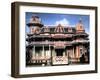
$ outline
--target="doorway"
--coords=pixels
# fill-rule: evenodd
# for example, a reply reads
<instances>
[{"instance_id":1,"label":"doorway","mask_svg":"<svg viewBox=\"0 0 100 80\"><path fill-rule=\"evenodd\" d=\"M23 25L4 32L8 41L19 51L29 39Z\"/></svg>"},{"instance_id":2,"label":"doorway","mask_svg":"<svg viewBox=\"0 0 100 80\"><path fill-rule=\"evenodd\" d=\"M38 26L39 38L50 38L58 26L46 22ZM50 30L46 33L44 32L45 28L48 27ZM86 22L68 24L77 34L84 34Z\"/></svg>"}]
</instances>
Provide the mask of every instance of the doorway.
<instances>
[{"instance_id":1,"label":"doorway","mask_svg":"<svg viewBox=\"0 0 100 80\"><path fill-rule=\"evenodd\" d=\"M56 55L57 56L63 56L64 49L55 49Z\"/></svg>"}]
</instances>

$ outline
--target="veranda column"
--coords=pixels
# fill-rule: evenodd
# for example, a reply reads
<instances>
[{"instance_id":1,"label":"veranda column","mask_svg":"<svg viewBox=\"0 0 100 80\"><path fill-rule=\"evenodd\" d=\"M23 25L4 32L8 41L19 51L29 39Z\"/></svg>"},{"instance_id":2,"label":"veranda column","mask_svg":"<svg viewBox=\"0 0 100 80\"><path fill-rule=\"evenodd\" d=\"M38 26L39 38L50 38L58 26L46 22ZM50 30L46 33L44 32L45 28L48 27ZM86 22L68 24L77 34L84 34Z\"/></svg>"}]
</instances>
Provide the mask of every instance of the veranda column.
<instances>
[{"instance_id":1,"label":"veranda column","mask_svg":"<svg viewBox=\"0 0 100 80\"><path fill-rule=\"evenodd\" d=\"M34 44L32 51L32 62L34 63L36 61L34 60L36 56L35 55L35 46Z\"/></svg>"},{"instance_id":2,"label":"veranda column","mask_svg":"<svg viewBox=\"0 0 100 80\"><path fill-rule=\"evenodd\" d=\"M42 57L43 59L44 57L44 44L43 46ZM42 63L42 66L46 66L44 65L46 64ZM44 61L45 60L42 61L43 63Z\"/></svg>"},{"instance_id":3,"label":"veranda column","mask_svg":"<svg viewBox=\"0 0 100 80\"><path fill-rule=\"evenodd\" d=\"M49 50L46 57L50 58L51 56L50 45L49 46ZM49 67L50 63L50 60L47 60L47 64Z\"/></svg>"},{"instance_id":4,"label":"veranda column","mask_svg":"<svg viewBox=\"0 0 100 80\"><path fill-rule=\"evenodd\" d=\"M63 56L65 56L65 50L64 48Z\"/></svg>"},{"instance_id":5,"label":"veranda column","mask_svg":"<svg viewBox=\"0 0 100 80\"><path fill-rule=\"evenodd\" d=\"M75 57L74 54L74 46L73 49L73 59Z\"/></svg>"},{"instance_id":6,"label":"veranda column","mask_svg":"<svg viewBox=\"0 0 100 80\"><path fill-rule=\"evenodd\" d=\"M33 52L32 57L35 58L35 44L33 47Z\"/></svg>"},{"instance_id":7,"label":"veranda column","mask_svg":"<svg viewBox=\"0 0 100 80\"><path fill-rule=\"evenodd\" d=\"M72 59L73 63L75 58L74 48L73 46L73 57L72 55L73 61Z\"/></svg>"},{"instance_id":8,"label":"veranda column","mask_svg":"<svg viewBox=\"0 0 100 80\"><path fill-rule=\"evenodd\" d=\"M42 57L44 57L44 44L43 46Z\"/></svg>"},{"instance_id":9,"label":"veranda column","mask_svg":"<svg viewBox=\"0 0 100 80\"><path fill-rule=\"evenodd\" d=\"M78 59L79 51L79 46L77 46L76 49L76 56Z\"/></svg>"},{"instance_id":10,"label":"veranda column","mask_svg":"<svg viewBox=\"0 0 100 80\"><path fill-rule=\"evenodd\" d=\"M50 50L50 44L49 46L49 52Z\"/></svg>"},{"instance_id":11,"label":"veranda column","mask_svg":"<svg viewBox=\"0 0 100 80\"><path fill-rule=\"evenodd\" d=\"M49 46L49 55L48 53L49 57L51 56L50 45Z\"/></svg>"}]
</instances>

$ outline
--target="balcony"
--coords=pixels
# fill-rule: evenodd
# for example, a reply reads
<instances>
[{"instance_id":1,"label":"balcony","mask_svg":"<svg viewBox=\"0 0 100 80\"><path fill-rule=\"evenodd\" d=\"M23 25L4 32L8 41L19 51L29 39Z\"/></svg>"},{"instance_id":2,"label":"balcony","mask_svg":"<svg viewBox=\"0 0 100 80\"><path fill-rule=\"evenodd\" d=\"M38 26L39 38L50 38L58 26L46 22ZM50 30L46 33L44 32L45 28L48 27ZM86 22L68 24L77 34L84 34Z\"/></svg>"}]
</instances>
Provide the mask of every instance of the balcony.
<instances>
[{"instance_id":1,"label":"balcony","mask_svg":"<svg viewBox=\"0 0 100 80\"><path fill-rule=\"evenodd\" d=\"M48 60L52 57L48 56L42 56L44 57L40 56L36 56L31 58L33 59L31 60Z\"/></svg>"},{"instance_id":2,"label":"balcony","mask_svg":"<svg viewBox=\"0 0 100 80\"><path fill-rule=\"evenodd\" d=\"M40 44L41 45L45 44L52 45L58 45L56 44L61 45L65 45L73 43L70 41L42 41L40 42L32 42L28 45L36 45Z\"/></svg>"},{"instance_id":3,"label":"balcony","mask_svg":"<svg viewBox=\"0 0 100 80\"><path fill-rule=\"evenodd\" d=\"M53 58L53 65L64 64L68 64L68 57L66 56L56 56L54 57Z\"/></svg>"},{"instance_id":4,"label":"balcony","mask_svg":"<svg viewBox=\"0 0 100 80\"><path fill-rule=\"evenodd\" d=\"M49 56L43 56L45 57L39 56L34 56L36 57L32 57L32 58L29 62L29 64L38 65L44 65L42 66L49 65L47 66L51 65L51 57Z\"/></svg>"},{"instance_id":5,"label":"balcony","mask_svg":"<svg viewBox=\"0 0 100 80\"><path fill-rule=\"evenodd\" d=\"M88 40L73 40L72 43L88 43L90 41Z\"/></svg>"},{"instance_id":6,"label":"balcony","mask_svg":"<svg viewBox=\"0 0 100 80\"><path fill-rule=\"evenodd\" d=\"M62 47L67 46L72 46L72 44L81 43L89 43L89 40L74 40L72 41L47 41L35 42L28 43L27 46L30 45L54 45L55 47L58 46L64 46Z\"/></svg>"}]
</instances>

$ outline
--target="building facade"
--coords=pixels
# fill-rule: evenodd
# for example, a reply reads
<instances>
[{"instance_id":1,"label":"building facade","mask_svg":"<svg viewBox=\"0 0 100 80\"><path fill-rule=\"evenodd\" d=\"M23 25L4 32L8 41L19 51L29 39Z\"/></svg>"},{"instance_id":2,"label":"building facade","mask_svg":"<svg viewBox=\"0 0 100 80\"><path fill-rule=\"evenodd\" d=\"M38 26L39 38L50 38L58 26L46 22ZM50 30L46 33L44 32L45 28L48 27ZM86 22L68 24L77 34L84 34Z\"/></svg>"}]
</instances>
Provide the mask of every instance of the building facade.
<instances>
[{"instance_id":1,"label":"building facade","mask_svg":"<svg viewBox=\"0 0 100 80\"><path fill-rule=\"evenodd\" d=\"M64 64L62 65L78 64L89 63L89 40L88 36L89 36L85 31L84 26L81 19L79 21L76 25L75 27L63 26L60 24L56 26L45 26L45 25L41 23L41 19L37 16L32 16L29 23L26 25L29 27L30 31L31 32L27 33L26 42L26 66L35 65L45 66L60 65Z\"/></svg>"}]
</instances>

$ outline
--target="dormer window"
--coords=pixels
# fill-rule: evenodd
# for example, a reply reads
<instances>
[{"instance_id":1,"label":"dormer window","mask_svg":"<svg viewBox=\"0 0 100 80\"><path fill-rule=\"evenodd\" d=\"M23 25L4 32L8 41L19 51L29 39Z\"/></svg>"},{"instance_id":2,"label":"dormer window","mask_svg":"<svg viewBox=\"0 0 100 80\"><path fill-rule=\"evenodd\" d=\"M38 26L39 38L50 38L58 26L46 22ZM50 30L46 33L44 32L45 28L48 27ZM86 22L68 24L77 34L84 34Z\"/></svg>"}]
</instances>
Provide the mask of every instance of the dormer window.
<instances>
[{"instance_id":1,"label":"dormer window","mask_svg":"<svg viewBox=\"0 0 100 80\"><path fill-rule=\"evenodd\" d=\"M45 27L44 30L44 32L49 32L50 31L48 27Z\"/></svg>"},{"instance_id":2,"label":"dormer window","mask_svg":"<svg viewBox=\"0 0 100 80\"><path fill-rule=\"evenodd\" d=\"M68 28L68 32L72 32L72 28Z\"/></svg>"},{"instance_id":3,"label":"dormer window","mask_svg":"<svg viewBox=\"0 0 100 80\"><path fill-rule=\"evenodd\" d=\"M37 34L41 33L40 32L39 28L34 32Z\"/></svg>"},{"instance_id":4,"label":"dormer window","mask_svg":"<svg viewBox=\"0 0 100 80\"><path fill-rule=\"evenodd\" d=\"M40 31L41 30L37 27L31 27L31 33L34 34L34 33L38 34Z\"/></svg>"},{"instance_id":5,"label":"dormer window","mask_svg":"<svg viewBox=\"0 0 100 80\"><path fill-rule=\"evenodd\" d=\"M29 32L34 33L35 32L33 27L31 27L31 31Z\"/></svg>"},{"instance_id":6,"label":"dormer window","mask_svg":"<svg viewBox=\"0 0 100 80\"><path fill-rule=\"evenodd\" d=\"M82 26L80 26L80 29L82 29Z\"/></svg>"}]
</instances>

